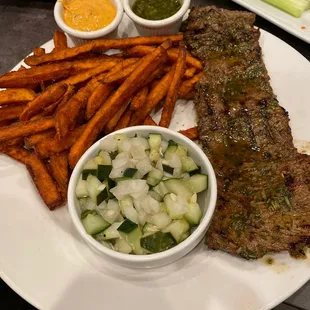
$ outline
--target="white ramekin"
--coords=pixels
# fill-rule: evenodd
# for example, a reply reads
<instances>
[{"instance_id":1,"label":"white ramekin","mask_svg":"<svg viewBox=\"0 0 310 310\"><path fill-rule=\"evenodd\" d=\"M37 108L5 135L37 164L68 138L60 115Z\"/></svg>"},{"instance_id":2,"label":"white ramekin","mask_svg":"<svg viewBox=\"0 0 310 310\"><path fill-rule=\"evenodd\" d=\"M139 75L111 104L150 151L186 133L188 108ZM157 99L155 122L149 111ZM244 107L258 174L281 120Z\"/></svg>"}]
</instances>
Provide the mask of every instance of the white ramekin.
<instances>
[{"instance_id":1,"label":"white ramekin","mask_svg":"<svg viewBox=\"0 0 310 310\"><path fill-rule=\"evenodd\" d=\"M78 201L75 194L76 185L84 165L88 160L96 156L100 148L100 141L98 141L86 151L77 164L72 173L69 184L68 193L68 207L71 218L78 232L85 242L97 253L105 259L122 266L133 268L146 268L159 267L173 262L190 252L203 238L210 224L215 208L217 196L217 185L214 171L210 162L202 150L191 140L177 132L157 126L137 126L127 128L114 132L109 135L114 135L118 133L123 133L130 137L139 134L147 138L150 133L158 133L162 135L163 139L167 140L171 139L187 148L190 155L197 164L201 166L202 172L208 174L208 179L209 183L208 190L198 195L198 202L203 210L203 216L201 221L194 232L185 240L173 248L160 253L145 255L135 255L119 253L106 247L98 242L91 236L86 233L84 228L80 219L80 213L78 205ZM101 139L105 139L107 136Z\"/></svg>"},{"instance_id":2,"label":"white ramekin","mask_svg":"<svg viewBox=\"0 0 310 310\"><path fill-rule=\"evenodd\" d=\"M117 33L117 29L122 19L123 15L123 6L121 0L110 0L116 9L116 15L114 19L110 24L103 28L99 30L86 32L87 31L82 31L76 30L70 27L64 22L63 17L63 7L62 2L56 1L54 8L54 17L56 22L60 29L69 35L73 42L77 45L83 44L88 42L94 39L109 38L115 38Z\"/></svg>"},{"instance_id":3,"label":"white ramekin","mask_svg":"<svg viewBox=\"0 0 310 310\"><path fill-rule=\"evenodd\" d=\"M136 0L124 0L123 4L125 12L135 24L137 30L141 36L160 35L168 35L178 33L180 28L183 16L187 13L190 5L190 0L180 0L182 5L178 12L168 18L160 20L150 20L144 19L140 17L133 12L131 8L135 1Z\"/></svg>"}]
</instances>

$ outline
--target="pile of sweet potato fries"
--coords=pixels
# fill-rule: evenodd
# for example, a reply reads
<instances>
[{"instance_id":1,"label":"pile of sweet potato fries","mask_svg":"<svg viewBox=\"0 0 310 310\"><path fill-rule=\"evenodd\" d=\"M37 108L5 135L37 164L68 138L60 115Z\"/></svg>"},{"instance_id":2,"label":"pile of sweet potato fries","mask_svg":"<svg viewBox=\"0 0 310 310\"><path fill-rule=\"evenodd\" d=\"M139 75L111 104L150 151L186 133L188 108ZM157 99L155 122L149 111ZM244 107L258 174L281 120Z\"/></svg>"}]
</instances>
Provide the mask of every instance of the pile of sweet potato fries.
<instances>
[{"instance_id":1,"label":"pile of sweet potato fries","mask_svg":"<svg viewBox=\"0 0 310 310\"><path fill-rule=\"evenodd\" d=\"M19 70L0 75L0 88L6 88L0 92L0 152L5 154L26 165L41 196L47 206L52 210L66 202L67 189L70 173L83 153L97 140L103 135L125 127L144 124L157 125L150 116L153 109L164 103L159 126L169 127L177 98L189 99L193 98L195 84L201 75L202 64L188 53L182 43L183 35L142 37L93 41L77 47L68 48L66 37L62 32L56 31L54 35L54 50L48 54L41 48L35 48L32 55L24 60L29 68L22 66ZM192 139L197 139L197 128L192 128L180 132ZM103 54L111 49L118 49L118 53L110 55Z\"/></svg>"}]
</instances>

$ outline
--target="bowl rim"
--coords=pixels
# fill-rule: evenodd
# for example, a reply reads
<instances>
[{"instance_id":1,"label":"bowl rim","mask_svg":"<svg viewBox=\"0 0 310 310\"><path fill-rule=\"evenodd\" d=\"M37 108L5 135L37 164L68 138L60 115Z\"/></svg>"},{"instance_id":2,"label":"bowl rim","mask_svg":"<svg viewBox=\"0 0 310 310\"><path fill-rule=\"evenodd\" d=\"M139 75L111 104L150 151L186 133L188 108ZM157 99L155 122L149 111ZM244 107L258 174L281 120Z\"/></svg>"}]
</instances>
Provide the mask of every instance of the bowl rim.
<instances>
[{"instance_id":1,"label":"bowl rim","mask_svg":"<svg viewBox=\"0 0 310 310\"><path fill-rule=\"evenodd\" d=\"M173 23L182 18L186 13L189 8L191 0L183 0L183 2L181 8L173 15L167 18L159 20L148 20L140 17L133 12L130 5L129 4L129 0L124 0L123 3L124 9L126 14L135 22L141 25L151 28L159 28L164 27Z\"/></svg>"},{"instance_id":2,"label":"bowl rim","mask_svg":"<svg viewBox=\"0 0 310 310\"><path fill-rule=\"evenodd\" d=\"M217 184L215 174L212 166L208 158L198 145L188 138L177 132L163 127L142 125L126 128L113 132L94 143L82 156L75 167L70 178L68 189L68 207L71 218L76 228L84 241L100 252L110 257L119 261L124 261L132 263L139 263L156 262L169 257L172 257L186 249L198 239L207 229L212 219L215 209L217 197ZM79 178L82 167L87 160L91 157L93 152L100 147L100 141L112 135L123 133L124 134L129 134L136 131L155 132L166 134L175 135L187 145L192 151L197 153L204 161L207 168L208 179L210 188L210 195L208 208L202 219L202 220L195 230L188 238L172 248L159 253L157 253L146 255L136 255L121 253L108 248L98 242L91 236L87 234L77 213L75 205L75 188L78 177ZM191 251L191 247L190 249L187 253Z\"/></svg>"},{"instance_id":3,"label":"bowl rim","mask_svg":"<svg viewBox=\"0 0 310 310\"><path fill-rule=\"evenodd\" d=\"M56 1L54 8L54 17L56 22L60 29L72 36L82 39L96 39L104 36L110 33L117 28L122 20L124 11L123 6L121 0L112 0L112 1L116 8L116 15L112 22L105 27L101 29L94 31L80 31L72 28L67 25L64 21L62 15L63 6L60 1Z\"/></svg>"}]
</instances>

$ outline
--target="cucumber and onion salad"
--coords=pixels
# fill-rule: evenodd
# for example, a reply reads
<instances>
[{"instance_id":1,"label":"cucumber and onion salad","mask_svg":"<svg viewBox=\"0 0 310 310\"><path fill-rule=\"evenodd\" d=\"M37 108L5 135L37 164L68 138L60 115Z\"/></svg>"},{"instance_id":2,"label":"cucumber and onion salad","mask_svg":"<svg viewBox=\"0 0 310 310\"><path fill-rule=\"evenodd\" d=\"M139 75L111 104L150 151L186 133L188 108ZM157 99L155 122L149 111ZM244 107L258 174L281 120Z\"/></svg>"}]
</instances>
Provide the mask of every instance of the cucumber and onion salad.
<instances>
[{"instance_id":1,"label":"cucumber and onion salad","mask_svg":"<svg viewBox=\"0 0 310 310\"><path fill-rule=\"evenodd\" d=\"M97 156L87 161L83 168L76 187L76 195L78 199L81 215L81 220L87 233L93 236L100 243L116 251L129 254L148 254L161 252L174 246L186 239L191 233L193 228L199 224L202 217L202 211L197 201L197 194L207 189L208 185L208 176L201 173L200 169L189 155L187 149L171 140L166 142L159 133L150 133L148 138L137 136L130 138L123 134L118 134L106 137L100 144L100 151Z\"/></svg>"}]
</instances>

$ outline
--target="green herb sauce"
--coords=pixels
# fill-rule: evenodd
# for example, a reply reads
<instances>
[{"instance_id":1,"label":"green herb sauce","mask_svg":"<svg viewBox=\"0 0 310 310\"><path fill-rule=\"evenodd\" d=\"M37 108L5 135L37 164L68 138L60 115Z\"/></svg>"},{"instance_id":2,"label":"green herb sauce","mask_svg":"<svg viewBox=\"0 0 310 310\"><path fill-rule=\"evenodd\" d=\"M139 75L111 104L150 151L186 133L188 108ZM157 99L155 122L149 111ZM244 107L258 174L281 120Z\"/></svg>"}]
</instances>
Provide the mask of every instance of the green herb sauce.
<instances>
[{"instance_id":1,"label":"green herb sauce","mask_svg":"<svg viewBox=\"0 0 310 310\"><path fill-rule=\"evenodd\" d=\"M169 17L175 14L181 7L181 2L178 0L136 0L133 5L132 8L133 12L140 17L149 20L161 20Z\"/></svg>"}]
</instances>

